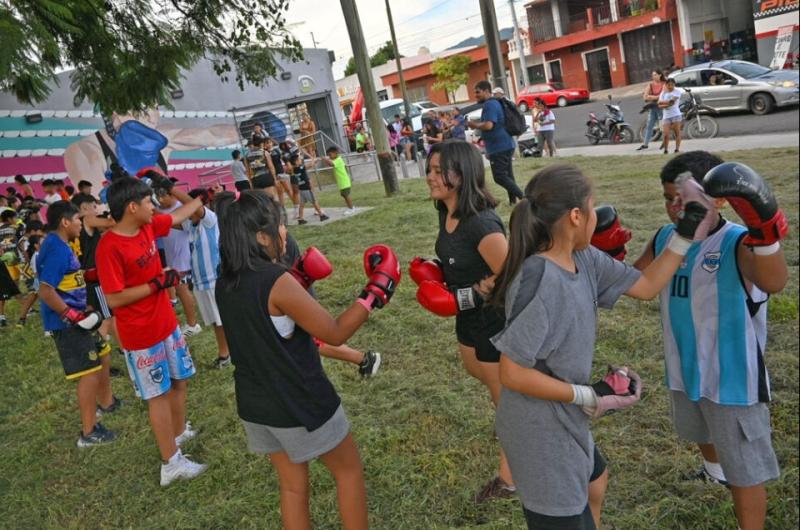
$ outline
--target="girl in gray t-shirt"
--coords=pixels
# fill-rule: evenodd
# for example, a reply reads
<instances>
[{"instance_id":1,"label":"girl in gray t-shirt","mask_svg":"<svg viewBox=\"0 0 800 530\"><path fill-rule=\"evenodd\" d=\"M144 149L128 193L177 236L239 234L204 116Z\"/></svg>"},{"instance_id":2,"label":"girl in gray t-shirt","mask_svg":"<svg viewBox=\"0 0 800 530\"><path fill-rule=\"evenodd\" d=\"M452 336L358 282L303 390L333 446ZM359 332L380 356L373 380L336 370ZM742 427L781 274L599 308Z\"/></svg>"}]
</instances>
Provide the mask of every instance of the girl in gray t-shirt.
<instances>
[{"instance_id":1,"label":"girl in gray t-shirt","mask_svg":"<svg viewBox=\"0 0 800 530\"><path fill-rule=\"evenodd\" d=\"M596 223L591 182L574 166L550 166L534 176L525 189L525 198L517 204L511 216L508 259L498 279L493 301L506 307L506 327L491 340L502 353L500 361L501 394L496 419L497 433L510 465L530 529L595 529L598 524L608 476L590 433L589 419L611 409L627 407L638 401L642 385L635 373L624 368L610 372L602 381L589 386L596 335L596 307L610 308L623 293L639 299L653 299L676 272L707 209L688 199L677 242L641 273L589 245Z\"/></svg>"}]
</instances>

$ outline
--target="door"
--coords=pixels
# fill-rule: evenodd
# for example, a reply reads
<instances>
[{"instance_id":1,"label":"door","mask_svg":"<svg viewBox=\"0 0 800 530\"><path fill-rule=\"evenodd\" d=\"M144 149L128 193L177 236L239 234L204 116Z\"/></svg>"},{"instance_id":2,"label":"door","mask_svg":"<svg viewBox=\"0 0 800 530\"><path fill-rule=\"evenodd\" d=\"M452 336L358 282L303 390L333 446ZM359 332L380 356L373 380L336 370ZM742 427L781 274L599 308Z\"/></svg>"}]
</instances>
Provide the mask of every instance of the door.
<instances>
[{"instance_id":1,"label":"door","mask_svg":"<svg viewBox=\"0 0 800 530\"><path fill-rule=\"evenodd\" d=\"M296 134L299 134L299 120L303 112L307 112L316 126L317 131L321 131L334 141L337 141L338 136L334 129L335 125L332 119L332 115L328 106L328 98L323 97L318 99L308 100L294 105L290 105L290 115L297 116L296 126L297 130ZM317 137L316 148L318 157L321 153L322 145ZM309 140L305 144L307 147L313 145ZM326 146L331 142L326 139L325 142Z\"/></svg>"},{"instance_id":2,"label":"door","mask_svg":"<svg viewBox=\"0 0 800 530\"><path fill-rule=\"evenodd\" d=\"M630 84L650 81L652 70L662 70L674 63L674 59L670 23L666 22L622 34L622 38L629 80Z\"/></svg>"},{"instance_id":3,"label":"door","mask_svg":"<svg viewBox=\"0 0 800 530\"><path fill-rule=\"evenodd\" d=\"M612 87L608 53L607 49L604 49L586 53L585 57L589 78L591 91L596 91L608 89Z\"/></svg>"},{"instance_id":4,"label":"door","mask_svg":"<svg viewBox=\"0 0 800 530\"><path fill-rule=\"evenodd\" d=\"M553 61L549 63L550 67L551 74L550 78L550 82L557 83L563 83L563 80L561 66L561 60L557 61Z\"/></svg>"},{"instance_id":5,"label":"door","mask_svg":"<svg viewBox=\"0 0 800 530\"><path fill-rule=\"evenodd\" d=\"M731 109L739 107L741 102L742 90L738 85L738 80L727 73L716 69L702 69L700 73L701 88L697 91L701 98L702 102L711 107L718 110L727 109Z\"/></svg>"}]
</instances>

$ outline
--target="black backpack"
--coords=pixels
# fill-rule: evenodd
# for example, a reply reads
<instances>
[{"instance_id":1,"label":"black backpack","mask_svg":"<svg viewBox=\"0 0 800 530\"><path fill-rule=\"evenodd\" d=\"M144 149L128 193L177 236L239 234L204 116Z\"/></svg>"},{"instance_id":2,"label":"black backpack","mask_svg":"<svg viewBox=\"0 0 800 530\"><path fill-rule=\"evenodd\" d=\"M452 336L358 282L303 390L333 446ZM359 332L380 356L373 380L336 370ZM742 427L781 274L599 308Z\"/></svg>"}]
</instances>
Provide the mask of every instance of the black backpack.
<instances>
[{"instance_id":1,"label":"black backpack","mask_svg":"<svg viewBox=\"0 0 800 530\"><path fill-rule=\"evenodd\" d=\"M504 114L505 128L508 133L512 136L518 136L524 133L528 128L523 115L518 109L514 103L506 98L500 98L499 101L503 109Z\"/></svg>"}]
</instances>

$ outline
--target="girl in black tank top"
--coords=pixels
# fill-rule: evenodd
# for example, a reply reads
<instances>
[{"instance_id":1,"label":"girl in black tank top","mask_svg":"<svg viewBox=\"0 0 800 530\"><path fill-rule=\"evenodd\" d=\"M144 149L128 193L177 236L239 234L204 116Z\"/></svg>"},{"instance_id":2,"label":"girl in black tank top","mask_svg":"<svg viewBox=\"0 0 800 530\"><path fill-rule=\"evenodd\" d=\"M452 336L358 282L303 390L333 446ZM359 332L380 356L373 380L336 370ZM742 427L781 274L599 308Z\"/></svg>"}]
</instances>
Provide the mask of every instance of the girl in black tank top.
<instances>
[{"instance_id":1,"label":"girl in black tank top","mask_svg":"<svg viewBox=\"0 0 800 530\"><path fill-rule=\"evenodd\" d=\"M219 214L221 270L215 293L235 369L234 378L238 414L243 421L263 427L280 442L280 449L269 451L271 462L278 472L282 489L291 487L302 477L308 482L307 461L294 461L287 455L302 453L317 429L324 430L340 407L340 399L324 371L312 337L337 345L343 343L366 321L371 310L388 302L396 283L388 285L375 275L392 273L382 268L392 257L399 276L396 256L382 253L360 298L335 319L310 295L295 276L302 267L295 264L294 273L281 264L281 258L286 251L286 231L279 206L263 191L255 190L235 194L226 192L219 195L216 209ZM343 524L346 528L367 529L366 493L360 458L353 437L348 433L334 448L318 456L336 477ZM297 504L281 511L285 527L310 526L308 518L308 499L292 495Z\"/></svg>"},{"instance_id":2,"label":"girl in black tank top","mask_svg":"<svg viewBox=\"0 0 800 530\"><path fill-rule=\"evenodd\" d=\"M439 231L435 247L443 282L436 286L422 281L416 297L425 308L441 316L454 315L458 349L467 372L486 386L496 406L500 395L499 354L490 341L491 337L502 330L505 322L502 311L485 303L483 299L490 294L496 274L500 272L506 257L507 247L503 222L493 209L497 203L486 188L483 161L477 149L466 142L459 140L448 140L433 146L428 156L426 180L438 211ZM510 468L501 450L499 474L482 486L476 496L476 503L494 497L510 497L514 491Z\"/></svg>"}]
</instances>

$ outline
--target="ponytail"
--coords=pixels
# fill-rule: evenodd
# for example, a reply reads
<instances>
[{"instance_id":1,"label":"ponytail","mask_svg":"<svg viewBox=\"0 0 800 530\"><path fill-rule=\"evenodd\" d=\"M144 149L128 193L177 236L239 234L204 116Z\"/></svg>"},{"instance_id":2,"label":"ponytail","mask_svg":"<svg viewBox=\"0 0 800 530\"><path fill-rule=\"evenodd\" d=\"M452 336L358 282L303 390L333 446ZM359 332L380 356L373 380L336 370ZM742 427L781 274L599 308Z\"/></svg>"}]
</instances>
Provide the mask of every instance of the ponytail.
<instances>
[{"instance_id":1,"label":"ponytail","mask_svg":"<svg viewBox=\"0 0 800 530\"><path fill-rule=\"evenodd\" d=\"M572 209L577 208L585 211L592 194L592 183L577 167L570 165L552 165L538 172L526 185L524 198L517 203L512 212L509 224L509 250L502 270L498 276L490 300L493 305L503 307L510 285L521 269L524 262L531 255L549 250L554 244L553 226Z\"/></svg>"}]
</instances>

